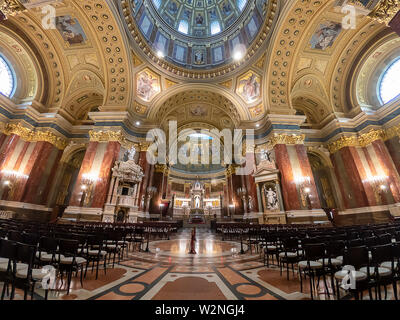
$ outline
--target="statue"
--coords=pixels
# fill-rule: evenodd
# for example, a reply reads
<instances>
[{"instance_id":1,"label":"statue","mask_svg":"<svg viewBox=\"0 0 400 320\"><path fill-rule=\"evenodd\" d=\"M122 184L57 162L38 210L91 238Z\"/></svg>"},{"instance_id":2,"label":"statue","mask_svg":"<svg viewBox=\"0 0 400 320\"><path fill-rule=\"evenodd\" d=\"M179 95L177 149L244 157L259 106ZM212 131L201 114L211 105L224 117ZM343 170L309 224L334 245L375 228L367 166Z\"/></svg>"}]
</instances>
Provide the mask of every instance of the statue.
<instances>
[{"instance_id":1,"label":"statue","mask_svg":"<svg viewBox=\"0 0 400 320\"><path fill-rule=\"evenodd\" d=\"M195 208L200 208L200 197L196 196L198 197L195 197Z\"/></svg>"},{"instance_id":2,"label":"statue","mask_svg":"<svg viewBox=\"0 0 400 320\"><path fill-rule=\"evenodd\" d=\"M250 213L253 209L253 200L251 196L249 196L248 202L248 206Z\"/></svg>"},{"instance_id":3,"label":"statue","mask_svg":"<svg viewBox=\"0 0 400 320\"><path fill-rule=\"evenodd\" d=\"M264 193L266 194L267 202L267 208L270 210L274 210L278 209L278 200L277 193L270 188Z\"/></svg>"},{"instance_id":4,"label":"statue","mask_svg":"<svg viewBox=\"0 0 400 320\"><path fill-rule=\"evenodd\" d=\"M113 169L113 176L120 178L120 180L127 182L137 183L141 182L144 175L141 167L137 164L136 164L134 159L136 152L135 148L131 148L133 149L127 151L124 155L124 161L117 161Z\"/></svg>"}]
</instances>

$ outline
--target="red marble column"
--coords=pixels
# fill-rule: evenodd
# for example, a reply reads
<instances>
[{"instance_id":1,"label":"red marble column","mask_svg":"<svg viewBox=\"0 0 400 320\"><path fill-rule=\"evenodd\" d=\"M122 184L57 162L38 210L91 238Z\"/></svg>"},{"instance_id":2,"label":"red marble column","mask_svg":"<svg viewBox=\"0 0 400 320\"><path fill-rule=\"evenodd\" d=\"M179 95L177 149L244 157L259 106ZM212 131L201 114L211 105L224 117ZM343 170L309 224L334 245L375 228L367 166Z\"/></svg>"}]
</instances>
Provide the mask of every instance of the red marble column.
<instances>
[{"instance_id":1,"label":"red marble column","mask_svg":"<svg viewBox=\"0 0 400 320\"><path fill-rule=\"evenodd\" d=\"M286 210L297 210L301 209L301 205L298 193L294 179L293 173L286 145L282 144L278 144L274 146L275 156L277 166L281 173L282 194Z\"/></svg>"},{"instance_id":2,"label":"red marble column","mask_svg":"<svg viewBox=\"0 0 400 320\"><path fill-rule=\"evenodd\" d=\"M13 201L19 201L29 203L36 203L38 194L37 193L43 174L46 169L48 164L47 161L50 155L56 147L47 142L36 142L35 147L24 170L24 174L29 175L29 179L25 180L19 184L14 196Z\"/></svg>"},{"instance_id":3,"label":"red marble column","mask_svg":"<svg viewBox=\"0 0 400 320\"><path fill-rule=\"evenodd\" d=\"M160 214L160 207L162 195L162 188L163 178L163 173L161 168L157 169L157 167L154 171L151 186L156 188L156 193L154 194L152 199L150 203L150 208L148 208L149 213L152 214Z\"/></svg>"},{"instance_id":4,"label":"red marble column","mask_svg":"<svg viewBox=\"0 0 400 320\"><path fill-rule=\"evenodd\" d=\"M70 206L80 206L82 190L81 188L82 186L82 175L90 171L93 162L95 157L98 144L98 142L90 142L84 157L74 188L70 201Z\"/></svg>"},{"instance_id":5,"label":"red marble column","mask_svg":"<svg viewBox=\"0 0 400 320\"><path fill-rule=\"evenodd\" d=\"M237 192L238 188L239 188L243 187L243 180L244 176L240 175L233 174L231 178L232 178L232 191L233 201L235 205L235 215L243 215L244 213L244 207L243 202L241 198L238 194Z\"/></svg>"},{"instance_id":6,"label":"red marble column","mask_svg":"<svg viewBox=\"0 0 400 320\"><path fill-rule=\"evenodd\" d=\"M4 149L1 154L0 157L0 165L1 169L2 169L6 168L11 157L20 138L19 136L15 135L11 135L6 139Z\"/></svg>"},{"instance_id":7,"label":"red marble column","mask_svg":"<svg viewBox=\"0 0 400 320\"><path fill-rule=\"evenodd\" d=\"M120 142L113 141L108 143L103 159L100 169L99 176L99 181L97 181L94 191L91 207L96 208L102 208L105 204L108 191L112 174L112 169L114 165L116 160L117 160L120 149Z\"/></svg>"},{"instance_id":8,"label":"red marble column","mask_svg":"<svg viewBox=\"0 0 400 320\"><path fill-rule=\"evenodd\" d=\"M344 147L338 151L335 155L332 156L332 160L335 169L335 173L337 177L346 209L350 208L365 207L369 205L368 198L358 169L361 165L357 155L356 156L357 150L353 147ZM353 201L349 200L349 195L355 200Z\"/></svg>"},{"instance_id":9,"label":"red marble column","mask_svg":"<svg viewBox=\"0 0 400 320\"><path fill-rule=\"evenodd\" d=\"M311 190L310 195L311 201L311 205L312 209L321 209L320 199L319 198L313 174L309 160L307 154L306 147L302 144L295 146L298 158L300 163L300 167L302 172L302 175L306 177L310 177L310 183L309 187Z\"/></svg>"}]
</instances>

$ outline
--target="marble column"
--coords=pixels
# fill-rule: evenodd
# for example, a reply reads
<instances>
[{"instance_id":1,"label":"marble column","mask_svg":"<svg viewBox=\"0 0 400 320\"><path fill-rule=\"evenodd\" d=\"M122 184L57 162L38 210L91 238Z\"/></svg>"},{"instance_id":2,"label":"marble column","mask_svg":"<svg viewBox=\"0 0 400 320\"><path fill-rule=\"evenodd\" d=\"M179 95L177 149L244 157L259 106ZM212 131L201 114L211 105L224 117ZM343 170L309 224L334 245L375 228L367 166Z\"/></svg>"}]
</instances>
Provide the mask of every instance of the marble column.
<instances>
[{"instance_id":1,"label":"marble column","mask_svg":"<svg viewBox=\"0 0 400 320\"><path fill-rule=\"evenodd\" d=\"M398 173L400 174L400 137L396 135L385 141L385 144L390 155Z\"/></svg>"},{"instance_id":2,"label":"marble column","mask_svg":"<svg viewBox=\"0 0 400 320\"><path fill-rule=\"evenodd\" d=\"M318 209L321 207L313 175L304 144L276 144L274 147L276 162L277 166L281 173L281 177L282 193L286 210L301 210ZM310 199L310 203L305 202L305 198L307 194L305 190L307 187L309 190L308 194ZM303 183L298 183L303 179L305 179Z\"/></svg>"},{"instance_id":3,"label":"marble column","mask_svg":"<svg viewBox=\"0 0 400 320\"><path fill-rule=\"evenodd\" d=\"M141 150L140 152L138 165L139 164L141 166L144 174L141 184L139 188L139 210L144 212L147 199L147 191L146 191L148 186L151 168L151 165L148 163L147 158L147 150ZM144 203L142 200L143 196L144 198Z\"/></svg>"}]
</instances>

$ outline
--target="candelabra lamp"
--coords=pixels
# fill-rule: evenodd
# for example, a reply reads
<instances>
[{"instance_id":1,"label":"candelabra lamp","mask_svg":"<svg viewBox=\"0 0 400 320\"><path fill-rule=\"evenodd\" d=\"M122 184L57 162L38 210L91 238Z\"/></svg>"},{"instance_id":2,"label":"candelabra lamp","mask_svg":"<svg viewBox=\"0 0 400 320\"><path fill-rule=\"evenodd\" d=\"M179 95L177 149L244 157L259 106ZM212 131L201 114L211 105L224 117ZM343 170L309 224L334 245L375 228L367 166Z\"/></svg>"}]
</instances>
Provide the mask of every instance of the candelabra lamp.
<instances>
[{"instance_id":1,"label":"candelabra lamp","mask_svg":"<svg viewBox=\"0 0 400 320\"><path fill-rule=\"evenodd\" d=\"M97 182L100 180L97 175L90 173L86 173L88 174L83 174L81 180L82 186L81 184L82 194L80 205L81 207L86 206L88 205L92 197L94 188Z\"/></svg>"},{"instance_id":2,"label":"candelabra lamp","mask_svg":"<svg viewBox=\"0 0 400 320\"><path fill-rule=\"evenodd\" d=\"M237 193L238 195L241 199L243 203L244 213L245 214L247 214L247 203L246 199L247 195L247 189L243 187L239 187L237 190Z\"/></svg>"},{"instance_id":3,"label":"candelabra lamp","mask_svg":"<svg viewBox=\"0 0 400 320\"><path fill-rule=\"evenodd\" d=\"M26 180L30 177L29 176L17 171L11 170L2 170L1 172L3 176L4 181L4 185L9 189L8 199L12 199L15 193L18 182Z\"/></svg>"}]
</instances>

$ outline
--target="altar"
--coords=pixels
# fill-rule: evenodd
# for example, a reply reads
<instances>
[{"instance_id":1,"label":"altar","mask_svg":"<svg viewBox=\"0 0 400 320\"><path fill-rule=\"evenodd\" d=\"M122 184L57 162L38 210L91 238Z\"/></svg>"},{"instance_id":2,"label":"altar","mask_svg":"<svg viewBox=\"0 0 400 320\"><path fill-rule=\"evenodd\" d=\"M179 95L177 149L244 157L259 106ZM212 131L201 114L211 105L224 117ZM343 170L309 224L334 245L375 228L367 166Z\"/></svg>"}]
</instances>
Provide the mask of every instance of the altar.
<instances>
[{"instance_id":1,"label":"altar","mask_svg":"<svg viewBox=\"0 0 400 320\"><path fill-rule=\"evenodd\" d=\"M220 216L221 212L221 207L222 201L220 197L211 198L210 196L206 197L206 190L204 184L197 180L190 185L190 192L184 197L174 197L174 204L173 208L174 214L174 218L179 216L186 220L191 224L204 224L208 221L206 220L216 216Z\"/></svg>"}]
</instances>

